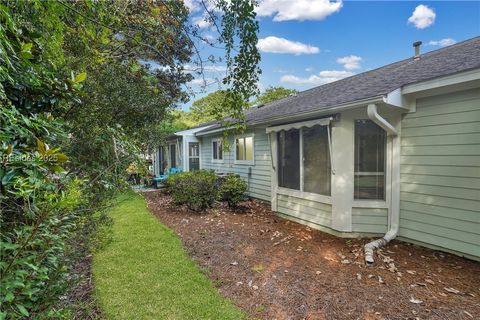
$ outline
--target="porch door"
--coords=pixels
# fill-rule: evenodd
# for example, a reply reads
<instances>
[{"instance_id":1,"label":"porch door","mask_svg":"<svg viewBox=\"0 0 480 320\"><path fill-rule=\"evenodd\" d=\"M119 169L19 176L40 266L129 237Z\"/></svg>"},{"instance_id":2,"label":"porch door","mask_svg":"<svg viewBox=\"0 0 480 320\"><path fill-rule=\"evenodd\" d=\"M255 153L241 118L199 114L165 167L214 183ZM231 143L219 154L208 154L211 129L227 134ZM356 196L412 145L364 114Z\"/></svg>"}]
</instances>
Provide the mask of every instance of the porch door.
<instances>
[{"instance_id":1,"label":"porch door","mask_svg":"<svg viewBox=\"0 0 480 320\"><path fill-rule=\"evenodd\" d=\"M170 144L169 149L170 147L170 168L172 168L176 167L176 145L174 144Z\"/></svg>"},{"instance_id":2,"label":"porch door","mask_svg":"<svg viewBox=\"0 0 480 320\"><path fill-rule=\"evenodd\" d=\"M199 143L197 142L189 142L188 148L189 150L189 171L193 171L198 170L200 169L199 158L200 160L199 153Z\"/></svg>"}]
</instances>

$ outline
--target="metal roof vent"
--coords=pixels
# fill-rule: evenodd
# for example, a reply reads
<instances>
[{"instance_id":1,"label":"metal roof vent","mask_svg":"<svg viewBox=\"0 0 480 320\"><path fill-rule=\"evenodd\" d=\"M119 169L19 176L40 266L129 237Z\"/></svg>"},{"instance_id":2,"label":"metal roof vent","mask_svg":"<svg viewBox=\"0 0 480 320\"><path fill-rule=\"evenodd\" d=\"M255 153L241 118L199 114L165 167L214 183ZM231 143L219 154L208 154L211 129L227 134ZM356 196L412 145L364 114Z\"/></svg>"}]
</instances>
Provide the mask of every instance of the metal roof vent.
<instances>
[{"instance_id":1,"label":"metal roof vent","mask_svg":"<svg viewBox=\"0 0 480 320\"><path fill-rule=\"evenodd\" d=\"M422 45L422 41L417 41L413 43L413 48L414 46L415 50L414 60L420 60L420 46Z\"/></svg>"}]
</instances>

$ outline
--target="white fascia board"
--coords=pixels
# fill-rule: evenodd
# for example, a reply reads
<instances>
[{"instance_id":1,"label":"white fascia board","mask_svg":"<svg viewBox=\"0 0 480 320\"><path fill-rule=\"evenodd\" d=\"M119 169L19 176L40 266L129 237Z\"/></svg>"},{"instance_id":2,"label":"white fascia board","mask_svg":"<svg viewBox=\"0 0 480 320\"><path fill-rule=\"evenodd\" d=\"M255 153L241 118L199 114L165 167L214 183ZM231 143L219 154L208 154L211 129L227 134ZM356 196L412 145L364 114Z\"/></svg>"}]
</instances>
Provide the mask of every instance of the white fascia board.
<instances>
[{"instance_id":1,"label":"white fascia board","mask_svg":"<svg viewBox=\"0 0 480 320\"><path fill-rule=\"evenodd\" d=\"M421 93L419 92L435 89L446 88L444 87L455 86L474 82L480 82L480 68L467 71L446 76L428 80L413 84L404 86L402 89L402 94L408 94Z\"/></svg>"},{"instance_id":2,"label":"white fascia board","mask_svg":"<svg viewBox=\"0 0 480 320\"><path fill-rule=\"evenodd\" d=\"M207 126L199 127L191 129L188 129L180 131L173 133L176 135L182 136L195 135L195 133L199 131L204 130L214 125L209 125Z\"/></svg>"}]
</instances>

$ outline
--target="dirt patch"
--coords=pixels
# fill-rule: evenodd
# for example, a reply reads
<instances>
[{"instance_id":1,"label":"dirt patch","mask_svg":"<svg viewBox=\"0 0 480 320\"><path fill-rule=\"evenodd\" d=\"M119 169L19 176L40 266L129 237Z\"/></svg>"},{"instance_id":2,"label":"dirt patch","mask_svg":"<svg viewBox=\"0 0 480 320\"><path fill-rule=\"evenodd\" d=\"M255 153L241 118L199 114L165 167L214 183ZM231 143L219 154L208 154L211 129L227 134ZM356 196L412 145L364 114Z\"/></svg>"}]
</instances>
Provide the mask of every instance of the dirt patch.
<instances>
[{"instance_id":1,"label":"dirt patch","mask_svg":"<svg viewBox=\"0 0 480 320\"><path fill-rule=\"evenodd\" d=\"M270 319L480 319L480 263L402 242L395 241L376 253L376 264L372 267L364 266L362 247L369 239L342 239L278 217L271 213L268 205L254 201L245 202L238 210L230 210L221 203L201 214L174 206L169 196L160 191L145 194L149 208L163 223L177 232L191 256L205 269L221 293L255 318Z\"/></svg>"}]
</instances>

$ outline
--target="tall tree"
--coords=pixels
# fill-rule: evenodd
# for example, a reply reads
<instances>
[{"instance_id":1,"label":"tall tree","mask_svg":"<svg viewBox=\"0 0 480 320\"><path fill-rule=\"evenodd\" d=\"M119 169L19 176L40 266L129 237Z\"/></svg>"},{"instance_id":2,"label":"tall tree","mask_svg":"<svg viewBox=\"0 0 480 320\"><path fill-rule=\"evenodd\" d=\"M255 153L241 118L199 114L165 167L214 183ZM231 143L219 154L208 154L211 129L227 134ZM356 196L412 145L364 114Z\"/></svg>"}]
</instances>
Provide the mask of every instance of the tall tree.
<instances>
[{"instance_id":1,"label":"tall tree","mask_svg":"<svg viewBox=\"0 0 480 320\"><path fill-rule=\"evenodd\" d=\"M263 93L259 95L255 101L255 104L266 104L283 98L297 93L298 91L294 89L289 89L282 87L269 87Z\"/></svg>"}]
</instances>

